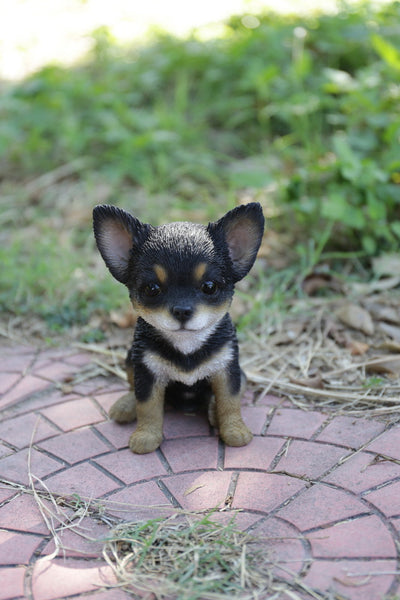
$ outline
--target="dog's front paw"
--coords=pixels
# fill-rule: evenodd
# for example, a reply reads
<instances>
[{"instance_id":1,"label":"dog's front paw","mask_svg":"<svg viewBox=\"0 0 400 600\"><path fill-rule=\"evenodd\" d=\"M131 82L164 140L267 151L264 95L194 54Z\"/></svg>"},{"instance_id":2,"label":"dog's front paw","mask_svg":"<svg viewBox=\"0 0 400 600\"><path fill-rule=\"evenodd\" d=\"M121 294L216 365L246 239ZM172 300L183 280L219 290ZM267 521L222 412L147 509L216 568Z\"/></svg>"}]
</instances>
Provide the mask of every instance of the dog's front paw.
<instances>
[{"instance_id":1,"label":"dog's front paw","mask_svg":"<svg viewBox=\"0 0 400 600\"><path fill-rule=\"evenodd\" d=\"M251 432L247 427L242 420L235 420L235 421L226 423L220 430L220 436L226 445L236 447L245 446L252 440L253 436Z\"/></svg>"},{"instance_id":2,"label":"dog's front paw","mask_svg":"<svg viewBox=\"0 0 400 600\"><path fill-rule=\"evenodd\" d=\"M162 441L162 434L158 434L152 431L142 430L137 430L130 436L129 445L130 450L135 453L140 454L144 454L152 452L156 450L160 445Z\"/></svg>"},{"instance_id":3,"label":"dog's front paw","mask_svg":"<svg viewBox=\"0 0 400 600\"><path fill-rule=\"evenodd\" d=\"M109 417L114 420L118 423L128 423L134 421L136 418L136 401L135 397L134 392L131 391L126 394L120 398L114 403L109 412Z\"/></svg>"}]
</instances>

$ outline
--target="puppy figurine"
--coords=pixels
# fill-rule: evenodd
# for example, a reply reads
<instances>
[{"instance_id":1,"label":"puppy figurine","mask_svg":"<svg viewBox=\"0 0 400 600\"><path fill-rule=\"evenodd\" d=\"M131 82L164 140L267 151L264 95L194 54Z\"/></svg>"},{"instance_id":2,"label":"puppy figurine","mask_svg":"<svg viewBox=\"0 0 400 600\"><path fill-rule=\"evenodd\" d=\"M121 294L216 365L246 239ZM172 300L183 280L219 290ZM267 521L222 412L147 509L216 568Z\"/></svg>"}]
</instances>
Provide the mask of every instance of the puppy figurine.
<instances>
[{"instance_id":1,"label":"puppy figurine","mask_svg":"<svg viewBox=\"0 0 400 600\"><path fill-rule=\"evenodd\" d=\"M220 437L228 446L243 446L250 442L253 436L242 420L240 406L241 394L245 378L239 366L236 332L228 312L234 292L234 284L246 275L254 263L263 235L264 219L261 207L258 203L250 203L231 210L220 219L206 226L187 222L178 222L155 227L143 223L127 212L114 206L102 205L96 206L93 212L94 232L97 246L111 274L128 288L131 301L138 315L133 344L127 355L126 366L130 391L116 402L110 410L110 417L119 423L131 422L137 417L137 428L130 438L129 445L132 451L140 454L152 452L160 446L163 436L163 412L165 395L185 392L189 395L209 394L213 399L209 411L210 423L218 427Z\"/></svg>"}]
</instances>

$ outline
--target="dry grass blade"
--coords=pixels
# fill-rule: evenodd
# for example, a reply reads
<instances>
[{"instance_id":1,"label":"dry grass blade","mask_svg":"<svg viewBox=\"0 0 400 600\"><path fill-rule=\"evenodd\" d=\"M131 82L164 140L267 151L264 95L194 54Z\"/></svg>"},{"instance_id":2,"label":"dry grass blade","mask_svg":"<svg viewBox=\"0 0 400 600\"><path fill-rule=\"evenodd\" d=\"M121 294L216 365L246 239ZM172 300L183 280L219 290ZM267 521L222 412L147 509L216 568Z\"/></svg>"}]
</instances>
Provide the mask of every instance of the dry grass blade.
<instances>
[{"instance_id":1,"label":"dry grass blade","mask_svg":"<svg viewBox=\"0 0 400 600\"><path fill-rule=\"evenodd\" d=\"M97 344L92 344L79 342L75 342L74 345L75 347L88 352L99 354L111 357L115 359L124 360L126 356L126 350L125 352L113 350L104 347Z\"/></svg>"},{"instance_id":2,"label":"dry grass blade","mask_svg":"<svg viewBox=\"0 0 400 600\"><path fill-rule=\"evenodd\" d=\"M32 472L32 457L33 441L38 424L37 422L33 432L28 454L28 476L30 489L19 486L21 492L32 494L45 524L51 534L54 544L54 550L51 554L43 556L40 560L51 560L56 557L62 552L76 549L67 547L62 541L62 532L68 529L72 529L75 534L91 542L99 541L87 534L87 530L82 524L83 520L88 516L94 516L109 525L110 521L108 517L102 515L103 511L99 503L88 498L82 498L78 496L65 496L53 494L48 488L44 482ZM82 550L80 550L81 555L86 553Z\"/></svg>"},{"instance_id":3,"label":"dry grass blade","mask_svg":"<svg viewBox=\"0 0 400 600\"><path fill-rule=\"evenodd\" d=\"M113 374L124 381L127 381L127 377L126 372L117 366L114 367L108 364L103 361L95 360L94 363L106 371L111 373Z\"/></svg>"},{"instance_id":4,"label":"dry grass blade","mask_svg":"<svg viewBox=\"0 0 400 600\"><path fill-rule=\"evenodd\" d=\"M264 385L272 383L272 387L276 389L286 390L290 392L323 398L328 398L340 401L362 400L368 403L374 403L379 402L383 404L386 402L393 403L393 398L385 398L380 395L378 396L370 394L367 389L363 394L347 392L342 392L335 390L317 389L281 380L272 380L267 377L260 376L254 373L248 372L247 375L249 380Z\"/></svg>"},{"instance_id":5,"label":"dry grass blade","mask_svg":"<svg viewBox=\"0 0 400 600\"><path fill-rule=\"evenodd\" d=\"M355 415L361 414L367 417L392 415L391 420L398 413L400 401L400 356L393 344L388 344L387 334L379 326L380 320L375 314L386 316L394 310L395 298L382 295L374 297L374 304L380 308L379 313L374 313L374 335L348 329L335 315L335 310L342 300L318 299L309 299L301 310L296 304L296 315L261 324L256 332L252 331L241 340L241 357L249 382L253 384L258 400L270 391L290 399L296 406L305 410L327 410ZM364 297L363 302L367 305L369 300ZM297 333L293 338L291 332Z\"/></svg>"}]
</instances>

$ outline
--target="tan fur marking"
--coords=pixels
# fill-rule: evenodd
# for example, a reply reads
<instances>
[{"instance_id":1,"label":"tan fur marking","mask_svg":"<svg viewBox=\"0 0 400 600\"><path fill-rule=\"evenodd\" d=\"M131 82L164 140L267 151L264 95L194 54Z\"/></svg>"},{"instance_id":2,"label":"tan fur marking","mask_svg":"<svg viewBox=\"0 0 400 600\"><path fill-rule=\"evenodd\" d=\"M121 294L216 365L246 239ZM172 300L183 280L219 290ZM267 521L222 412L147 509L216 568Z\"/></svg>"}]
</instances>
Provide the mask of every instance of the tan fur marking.
<instances>
[{"instance_id":1,"label":"tan fur marking","mask_svg":"<svg viewBox=\"0 0 400 600\"><path fill-rule=\"evenodd\" d=\"M136 418L136 398L134 392L134 371L131 365L126 366L127 377L130 387L130 391L117 400L112 406L109 411L109 417L119 423L128 423L134 421Z\"/></svg>"},{"instance_id":2,"label":"tan fur marking","mask_svg":"<svg viewBox=\"0 0 400 600\"><path fill-rule=\"evenodd\" d=\"M213 306L201 307L201 308L204 312L213 314L217 317L219 317L222 319L229 310L232 301L233 300L229 299L222 304L212 307Z\"/></svg>"},{"instance_id":3,"label":"tan fur marking","mask_svg":"<svg viewBox=\"0 0 400 600\"><path fill-rule=\"evenodd\" d=\"M146 321L151 323L152 319L156 315L163 319L173 321L170 312L167 308L163 307L155 308L154 307L150 308L144 306L137 302L132 303L135 310L137 311L138 315L145 319Z\"/></svg>"},{"instance_id":4,"label":"tan fur marking","mask_svg":"<svg viewBox=\"0 0 400 600\"><path fill-rule=\"evenodd\" d=\"M165 268L158 264L154 264L154 270L156 275L158 279L161 284L165 284L167 280L168 275L166 270L165 269Z\"/></svg>"},{"instance_id":5,"label":"tan fur marking","mask_svg":"<svg viewBox=\"0 0 400 600\"><path fill-rule=\"evenodd\" d=\"M143 402L137 402L136 408L137 414L137 426L136 430L131 436L129 442L129 446L133 453L143 454L151 452L157 449L161 443L163 436L163 423L164 401L165 385L154 384L151 397L147 400Z\"/></svg>"},{"instance_id":6,"label":"tan fur marking","mask_svg":"<svg viewBox=\"0 0 400 600\"><path fill-rule=\"evenodd\" d=\"M194 272L194 276L195 280L199 283L201 282L205 274L207 267L207 263L203 262L201 262L195 267Z\"/></svg>"},{"instance_id":7,"label":"tan fur marking","mask_svg":"<svg viewBox=\"0 0 400 600\"><path fill-rule=\"evenodd\" d=\"M118 423L128 423L134 421L136 417L136 400L134 392L130 391L117 400L112 406L109 411L109 417L114 420Z\"/></svg>"},{"instance_id":8,"label":"tan fur marking","mask_svg":"<svg viewBox=\"0 0 400 600\"><path fill-rule=\"evenodd\" d=\"M134 388L134 370L132 366L131 365L127 365L126 367L127 379L130 386L130 389L133 390Z\"/></svg>"},{"instance_id":9,"label":"tan fur marking","mask_svg":"<svg viewBox=\"0 0 400 600\"><path fill-rule=\"evenodd\" d=\"M217 421L220 436L225 443L229 446L243 446L248 444L252 438L252 434L243 421L241 415L241 407L240 403L242 390L236 395L232 395L229 391L229 384L226 373L223 371L214 376L211 381L212 388L215 396L215 414L213 414L213 409L211 406L210 415L213 421Z\"/></svg>"}]
</instances>

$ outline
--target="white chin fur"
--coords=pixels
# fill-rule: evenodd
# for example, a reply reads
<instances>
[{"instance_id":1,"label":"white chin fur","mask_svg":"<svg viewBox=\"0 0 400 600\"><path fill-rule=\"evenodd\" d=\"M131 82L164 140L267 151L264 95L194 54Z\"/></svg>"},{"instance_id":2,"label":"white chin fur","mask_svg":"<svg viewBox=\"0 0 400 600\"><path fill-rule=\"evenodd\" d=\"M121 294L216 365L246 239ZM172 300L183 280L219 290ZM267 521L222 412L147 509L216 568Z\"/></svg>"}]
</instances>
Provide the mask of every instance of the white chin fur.
<instances>
[{"instance_id":1,"label":"white chin fur","mask_svg":"<svg viewBox=\"0 0 400 600\"><path fill-rule=\"evenodd\" d=\"M182 329L171 331L162 330L162 335L178 350L185 354L189 354L198 350L213 332L218 324L216 322L210 326L199 330Z\"/></svg>"},{"instance_id":2,"label":"white chin fur","mask_svg":"<svg viewBox=\"0 0 400 600\"><path fill-rule=\"evenodd\" d=\"M146 320L154 327L178 350L184 353L189 354L199 349L213 332L223 315L214 315L207 313L200 313L196 315L187 322L183 328L175 319L171 318L167 315L155 313L150 320L146 314Z\"/></svg>"}]
</instances>

